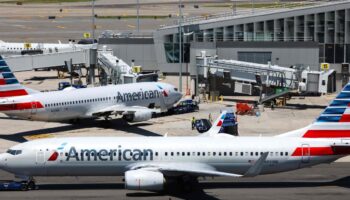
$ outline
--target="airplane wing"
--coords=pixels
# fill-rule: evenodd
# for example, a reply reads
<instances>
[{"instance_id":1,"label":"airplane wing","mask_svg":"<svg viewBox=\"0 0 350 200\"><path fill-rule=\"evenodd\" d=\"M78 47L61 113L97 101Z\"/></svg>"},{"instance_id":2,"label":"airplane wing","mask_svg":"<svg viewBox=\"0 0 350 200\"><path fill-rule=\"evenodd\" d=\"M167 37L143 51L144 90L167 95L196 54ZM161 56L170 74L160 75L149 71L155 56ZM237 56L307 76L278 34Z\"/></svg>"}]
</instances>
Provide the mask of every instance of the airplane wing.
<instances>
[{"instance_id":1,"label":"airplane wing","mask_svg":"<svg viewBox=\"0 0 350 200\"><path fill-rule=\"evenodd\" d=\"M131 167L130 166L130 170L135 170L140 169L154 171L159 171L163 173L164 175L173 176L182 175L187 174L195 176L220 176L237 177L242 177L242 175L238 174L229 173L218 171L213 167L207 164L201 163L148 163L150 164L145 163L143 164L137 164Z\"/></svg>"},{"instance_id":2,"label":"airplane wing","mask_svg":"<svg viewBox=\"0 0 350 200\"><path fill-rule=\"evenodd\" d=\"M134 114L137 112L142 112L157 113L161 111L157 109L151 109L146 107L140 106L130 106L116 105L112 105L114 106L110 106L91 113L88 115L95 116L101 116L120 115Z\"/></svg>"},{"instance_id":3,"label":"airplane wing","mask_svg":"<svg viewBox=\"0 0 350 200\"><path fill-rule=\"evenodd\" d=\"M212 166L208 164L202 163L185 163L187 162L179 163L137 163L128 167L131 170L136 170L140 169L154 171L161 171L164 175L173 176L179 176L188 174L195 176L223 176L239 178L240 177L253 177L258 175L261 173L264 163L268 156L269 152L264 152L250 167L246 173L242 175L238 174L223 172L217 170Z\"/></svg>"}]
</instances>

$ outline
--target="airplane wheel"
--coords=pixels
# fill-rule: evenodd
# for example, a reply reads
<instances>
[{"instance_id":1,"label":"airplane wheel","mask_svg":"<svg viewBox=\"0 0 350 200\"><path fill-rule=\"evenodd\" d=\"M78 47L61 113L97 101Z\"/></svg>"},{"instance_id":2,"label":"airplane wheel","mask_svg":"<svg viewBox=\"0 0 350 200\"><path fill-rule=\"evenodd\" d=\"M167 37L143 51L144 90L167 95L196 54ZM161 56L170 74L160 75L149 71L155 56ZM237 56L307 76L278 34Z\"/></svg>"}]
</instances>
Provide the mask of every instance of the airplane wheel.
<instances>
[{"instance_id":1,"label":"airplane wheel","mask_svg":"<svg viewBox=\"0 0 350 200\"><path fill-rule=\"evenodd\" d=\"M27 186L28 190L35 190L36 185L34 181L30 181Z\"/></svg>"},{"instance_id":2,"label":"airplane wheel","mask_svg":"<svg viewBox=\"0 0 350 200\"><path fill-rule=\"evenodd\" d=\"M27 185L26 184L22 184L21 189L21 191L27 191L28 189Z\"/></svg>"}]
</instances>

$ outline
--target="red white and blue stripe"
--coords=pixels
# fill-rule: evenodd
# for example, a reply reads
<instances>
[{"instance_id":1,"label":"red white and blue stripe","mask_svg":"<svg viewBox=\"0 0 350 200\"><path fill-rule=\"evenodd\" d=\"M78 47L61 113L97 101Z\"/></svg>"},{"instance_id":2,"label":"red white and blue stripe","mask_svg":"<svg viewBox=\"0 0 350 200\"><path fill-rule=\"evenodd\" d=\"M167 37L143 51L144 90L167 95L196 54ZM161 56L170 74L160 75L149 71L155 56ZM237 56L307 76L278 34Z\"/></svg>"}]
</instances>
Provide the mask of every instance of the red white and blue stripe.
<instances>
[{"instance_id":1,"label":"red white and blue stripe","mask_svg":"<svg viewBox=\"0 0 350 200\"><path fill-rule=\"evenodd\" d=\"M28 95L27 91L24 88L19 82L11 71L9 67L6 63L4 59L0 56L0 98L10 97L19 96Z\"/></svg>"},{"instance_id":2,"label":"red white and blue stripe","mask_svg":"<svg viewBox=\"0 0 350 200\"><path fill-rule=\"evenodd\" d=\"M348 83L343 89L330 104L317 119L309 128L303 135L303 137L308 138L350 138L350 83Z\"/></svg>"}]
</instances>

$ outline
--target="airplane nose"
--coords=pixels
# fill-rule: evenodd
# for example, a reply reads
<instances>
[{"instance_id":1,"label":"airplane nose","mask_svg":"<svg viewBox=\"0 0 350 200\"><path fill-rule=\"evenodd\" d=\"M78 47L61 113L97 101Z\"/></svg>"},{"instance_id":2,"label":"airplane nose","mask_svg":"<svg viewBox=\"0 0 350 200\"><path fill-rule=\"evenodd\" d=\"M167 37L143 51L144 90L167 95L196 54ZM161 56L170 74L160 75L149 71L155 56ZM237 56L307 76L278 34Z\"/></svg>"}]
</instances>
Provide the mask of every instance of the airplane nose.
<instances>
[{"instance_id":1,"label":"airplane nose","mask_svg":"<svg viewBox=\"0 0 350 200\"><path fill-rule=\"evenodd\" d=\"M3 169L5 165L5 161L4 154L0 154L0 169Z\"/></svg>"}]
</instances>

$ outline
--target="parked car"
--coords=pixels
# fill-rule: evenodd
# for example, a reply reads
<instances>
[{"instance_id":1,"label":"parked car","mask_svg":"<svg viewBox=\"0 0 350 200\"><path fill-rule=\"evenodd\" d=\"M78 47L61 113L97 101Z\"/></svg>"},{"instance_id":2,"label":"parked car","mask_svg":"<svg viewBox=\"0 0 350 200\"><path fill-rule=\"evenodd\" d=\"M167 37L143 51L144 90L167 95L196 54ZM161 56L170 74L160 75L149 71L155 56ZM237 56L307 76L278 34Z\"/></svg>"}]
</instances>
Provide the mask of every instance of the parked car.
<instances>
[{"instance_id":1,"label":"parked car","mask_svg":"<svg viewBox=\"0 0 350 200\"><path fill-rule=\"evenodd\" d=\"M14 181L11 180L7 181L0 181L0 191L9 190L11 190L24 191L37 189L35 187L35 183L32 181L26 182L28 181Z\"/></svg>"},{"instance_id":2,"label":"parked car","mask_svg":"<svg viewBox=\"0 0 350 200\"><path fill-rule=\"evenodd\" d=\"M85 85L77 85L73 84L72 86L69 82L59 82L58 86L58 90L62 90L68 87L73 87L77 89L84 88L88 87Z\"/></svg>"},{"instance_id":3,"label":"parked car","mask_svg":"<svg viewBox=\"0 0 350 200\"><path fill-rule=\"evenodd\" d=\"M172 114L176 114L187 113L197 111L199 110L199 107L197 102L192 100L193 99L186 99L181 101L173 107L174 108L169 109L169 113Z\"/></svg>"},{"instance_id":4,"label":"parked car","mask_svg":"<svg viewBox=\"0 0 350 200\"><path fill-rule=\"evenodd\" d=\"M212 124L211 123L208 119L199 119L195 121L195 127L199 133L203 133L207 131L211 128Z\"/></svg>"}]
</instances>

